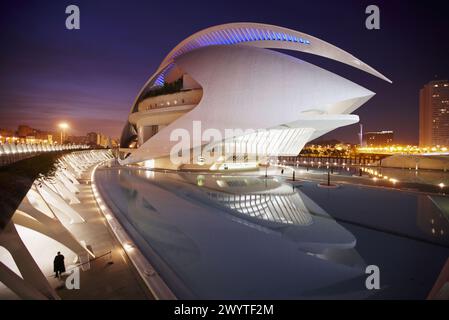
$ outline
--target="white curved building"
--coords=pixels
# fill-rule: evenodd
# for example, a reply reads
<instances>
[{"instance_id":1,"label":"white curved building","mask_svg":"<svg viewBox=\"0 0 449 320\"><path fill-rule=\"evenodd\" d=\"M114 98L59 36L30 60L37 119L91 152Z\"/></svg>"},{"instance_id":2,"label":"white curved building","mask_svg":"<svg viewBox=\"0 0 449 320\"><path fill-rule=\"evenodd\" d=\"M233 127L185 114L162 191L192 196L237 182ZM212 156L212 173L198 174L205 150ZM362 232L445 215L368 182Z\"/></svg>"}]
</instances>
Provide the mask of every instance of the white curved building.
<instances>
[{"instance_id":1,"label":"white curved building","mask_svg":"<svg viewBox=\"0 0 449 320\"><path fill-rule=\"evenodd\" d=\"M295 31L271 25L252 23L232 23L208 28L189 37L176 46L167 56L139 93L132 108L121 138L122 164L145 162L157 167L176 169L185 168L222 169L255 166L269 156L284 155L297 155L306 143L336 128L358 122L359 118L351 113L372 97L374 93L344 78L306 62L282 53L267 49L285 49L304 52L329 58L347 64L390 82L386 77L350 54L320 39Z\"/></svg>"}]
</instances>

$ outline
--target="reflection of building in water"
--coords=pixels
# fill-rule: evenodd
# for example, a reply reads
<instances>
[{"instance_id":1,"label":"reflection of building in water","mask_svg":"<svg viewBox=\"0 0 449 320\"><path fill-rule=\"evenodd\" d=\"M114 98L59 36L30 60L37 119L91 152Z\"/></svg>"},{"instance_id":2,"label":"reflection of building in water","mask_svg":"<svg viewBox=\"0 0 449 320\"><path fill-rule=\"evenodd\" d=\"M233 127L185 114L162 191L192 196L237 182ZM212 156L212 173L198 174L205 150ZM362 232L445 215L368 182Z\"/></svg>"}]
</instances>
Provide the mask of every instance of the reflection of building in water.
<instances>
[{"instance_id":1,"label":"reflection of building in water","mask_svg":"<svg viewBox=\"0 0 449 320\"><path fill-rule=\"evenodd\" d=\"M268 279L268 289L272 285L279 287L277 271L289 272L301 286L296 287L292 282L291 292L304 292L303 296L351 294L363 287L365 276L365 263L356 250L356 240L353 234L340 225L316 204L299 191L294 193L291 186L276 178L261 178L253 176L235 176L149 171L136 168L122 168L117 171L120 189L113 187L106 192L111 196L104 199L108 203L113 202L117 207L115 212L122 217L121 221L127 222L124 228L137 239L136 244L176 294L182 297L236 296L236 292L246 297L259 288L260 279ZM113 181L106 176L108 169L102 169L97 172L98 185ZM317 272L312 274L306 272L316 266ZM295 264L306 271L298 273ZM350 281L358 284L347 286ZM110 169L113 180L114 170Z\"/></svg>"},{"instance_id":2,"label":"reflection of building in water","mask_svg":"<svg viewBox=\"0 0 449 320\"><path fill-rule=\"evenodd\" d=\"M120 170L119 175L120 185L127 197L126 207L121 208L117 213L124 212L128 214L121 219L129 219L136 222L133 227L150 243L156 243L168 253L167 257L173 257L173 260L182 260L185 265L189 265L195 261L200 257L200 253L194 242L180 230L167 222L157 209L152 205L145 191L148 187L147 181L130 174L125 170ZM140 171L139 175L144 172ZM147 174L144 178L148 178Z\"/></svg>"},{"instance_id":3,"label":"reflection of building in water","mask_svg":"<svg viewBox=\"0 0 449 320\"><path fill-rule=\"evenodd\" d=\"M208 192L209 197L223 205L239 212L255 218L281 223L301 225L308 225L312 223L312 219L310 214L301 199L298 193L294 192L280 194L230 194L214 192Z\"/></svg>"},{"instance_id":4,"label":"reflection of building in water","mask_svg":"<svg viewBox=\"0 0 449 320\"><path fill-rule=\"evenodd\" d=\"M437 196L419 195L417 198L417 224L420 229L427 234L437 239L447 238L449 233L449 212L444 213L441 208L443 208L445 205L449 207L449 199L446 197Z\"/></svg>"},{"instance_id":5,"label":"reflection of building in water","mask_svg":"<svg viewBox=\"0 0 449 320\"><path fill-rule=\"evenodd\" d=\"M318 258L349 266L363 266L364 262L355 249L356 239L350 232L340 225L318 205L299 190L292 190L292 187L274 178L263 178L251 176L235 176L178 174L185 180L200 187L210 200L218 205L231 215L238 218L236 221L242 224L256 226L279 234L287 240L295 243L301 251ZM199 176L201 183L197 184Z\"/></svg>"}]
</instances>

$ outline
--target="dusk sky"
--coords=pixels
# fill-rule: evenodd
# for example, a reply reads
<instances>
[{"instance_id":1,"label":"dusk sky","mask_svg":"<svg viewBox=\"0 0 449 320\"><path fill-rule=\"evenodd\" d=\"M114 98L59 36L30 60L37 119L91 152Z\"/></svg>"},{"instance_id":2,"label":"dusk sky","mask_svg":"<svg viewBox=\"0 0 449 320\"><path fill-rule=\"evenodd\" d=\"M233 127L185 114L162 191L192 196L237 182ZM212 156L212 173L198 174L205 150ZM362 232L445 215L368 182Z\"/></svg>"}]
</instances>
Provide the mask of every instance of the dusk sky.
<instances>
[{"instance_id":1,"label":"dusk sky","mask_svg":"<svg viewBox=\"0 0 449 320\"><path fill-rule=\"evenodd\" d=\"M166 55L176 44L197 31L213 25L232 22L257 22L283 26L315 36L342 48L376 69L392 80L391 84L349 66L327 59L296 52L290 54L329 70L357 83L376 93L375 97L356 111L366 130L394 130L397 142L418 143L418 103L419 89L432 79L449 79L449 6L446 1L317 1L285 1L281 0L239 1L131 1L92 0L84 1L2 1L0 5L0 128L15 129L19 123L46 130L56 130L57 123L63 120L68 121L72 128L69 134L84 135L89 131L99 131L118 138L134 99L143 85ZM370 4L378 4L381 12L381 30L367 30L365 26L365 7ZM65 26L65 7L71 4L79 5L81 13L81 30L67 30ZM357 140L358 124L336 130L325 137L353 142Z\"/></svg>"}]
</instances>

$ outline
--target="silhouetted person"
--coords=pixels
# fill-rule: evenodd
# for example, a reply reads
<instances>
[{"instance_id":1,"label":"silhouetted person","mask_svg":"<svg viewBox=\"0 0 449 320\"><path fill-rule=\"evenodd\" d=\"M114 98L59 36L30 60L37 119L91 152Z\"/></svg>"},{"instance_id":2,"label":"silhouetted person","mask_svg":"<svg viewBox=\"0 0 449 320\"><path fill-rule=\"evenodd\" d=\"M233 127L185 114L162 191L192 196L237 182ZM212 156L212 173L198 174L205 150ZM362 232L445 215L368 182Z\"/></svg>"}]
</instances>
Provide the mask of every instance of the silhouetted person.
<instances>
[{"instance_id":1,"label":"silhouetted person","mask_svg":"<svg viewBox=\"0 0 449 320\"><path fill-rule=\"evenodd\" d=\"M66 272L65 271L64 256L59 252L57 252L57 254L54 259L54 267L55 277L60 277L62 273Z\"/></svg>"},{"instance_id":2,"label":"silhouetted person","mask_svg":"<svg viewBox=\"0 0 449 320\"><path fill-rule=\"evenodd\" d=\"M281 172L281 174L284 174L284 169L282 169Z\"/></svg>"}]
</instances>

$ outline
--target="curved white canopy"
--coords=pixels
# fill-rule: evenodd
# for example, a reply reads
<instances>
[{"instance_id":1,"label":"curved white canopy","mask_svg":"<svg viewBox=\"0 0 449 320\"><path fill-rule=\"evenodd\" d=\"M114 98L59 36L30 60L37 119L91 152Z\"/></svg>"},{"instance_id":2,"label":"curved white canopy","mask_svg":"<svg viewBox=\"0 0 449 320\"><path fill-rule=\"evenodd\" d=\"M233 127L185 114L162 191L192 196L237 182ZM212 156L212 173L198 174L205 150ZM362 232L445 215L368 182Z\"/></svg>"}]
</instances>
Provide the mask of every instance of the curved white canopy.
<instances>
[{"instance_id":1,"label":"curved white canopy","mask_svg":"<svg viewBox=\"0 0 449 320\"><path fill-rule=\"evenodd\" d=\"M202 30L190 36L175 46L164 59L156 71L143 86L132 107L131 112L133 111L135 106L145 89L154 85L163 85L165 77L173 65L176 58L188 52L202 47L218 45L246 45L256 47L272 49L284 49L308 53L324 57L335 60L366 72L390 83L393 82L376 70L349 53L327 42L307 34L286 28L273 25L257 23L231 23L214 26Z\"/></svg>"},{"instance_id":2,"label":"curved white canopy","mask_svg":"<svg viewBox=\"0 0 449 320\"><path fill-rule=\"evenodd\" d=\"M329 43L307 34L282 27L267 24L255 23L228 23L207 28L192 35L181 42L165 57L158 70L160 71L177 57L185 53L201 47L215 45L225 45L244 44L263 48L282 49L304 52L328 58L344 63L373 75L391 83L391 81L375 69L364 63L349 53Z\"/></svg>"}]
</instances>

